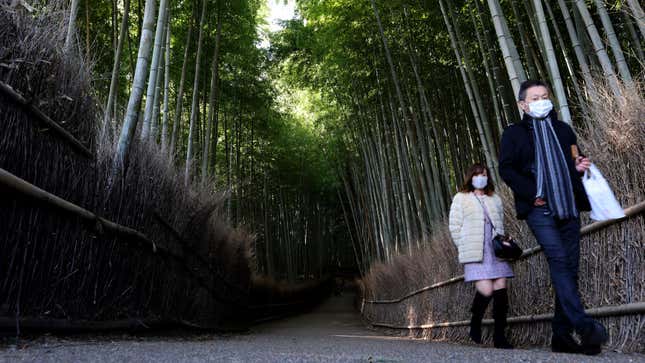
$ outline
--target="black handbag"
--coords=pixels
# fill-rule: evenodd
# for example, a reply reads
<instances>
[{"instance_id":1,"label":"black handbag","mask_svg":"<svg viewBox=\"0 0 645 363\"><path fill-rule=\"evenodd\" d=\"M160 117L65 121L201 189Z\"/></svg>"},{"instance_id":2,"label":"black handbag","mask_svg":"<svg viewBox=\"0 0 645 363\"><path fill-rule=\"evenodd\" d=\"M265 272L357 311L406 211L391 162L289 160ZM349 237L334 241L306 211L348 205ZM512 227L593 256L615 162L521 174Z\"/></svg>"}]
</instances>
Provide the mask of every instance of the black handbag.
<instances>
[{"instance_id":1,"label":"black handbag","mask_svg":"<svg viewBox=\"0 0 645 363\"><path fill-rule=\"evenodd\" d=\"M509 261L513 261L518 259L523 253L522 249L510 236L497 234L496 229L491 219L491 224L493 228L495 235L493 238L492 243L495 256L500 259ZM481 200L476 196L475 197L479 202L484 210L486 210Z\"/></svg>"},{"instance_id":2,"label":"black handbag","mask_svg":"<svg viewBox=\"0 0 645 363\"><path fill-rule=\"evenodd\" d=\"M505 236L497 234L493 239L493 247L495 255L497 258L509 261L513 261L518 259L523 253L522 248L509 236Z\"/></svg>"}]
</instances>

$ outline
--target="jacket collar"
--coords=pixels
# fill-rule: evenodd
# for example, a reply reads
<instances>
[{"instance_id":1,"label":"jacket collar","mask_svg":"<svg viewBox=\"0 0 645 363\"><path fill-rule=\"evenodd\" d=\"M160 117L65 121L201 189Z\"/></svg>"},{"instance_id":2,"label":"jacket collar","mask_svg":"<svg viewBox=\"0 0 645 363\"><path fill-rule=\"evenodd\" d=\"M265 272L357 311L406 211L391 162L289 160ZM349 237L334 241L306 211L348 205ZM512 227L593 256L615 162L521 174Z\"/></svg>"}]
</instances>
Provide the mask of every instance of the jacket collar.
<instances>
[{"instance_id":1,"label":"jacket collar","mask_svg":"<svg viewBox=\"0 0 645 363\"><path fill-rule=\"evenodd\" d=\"M481 200L485 202L487 202L490 198L491 200L491 196L485 194L480 197L482 197ZM469 192L470 196L476 200L480 198L474 193L475 192L471 192L473 191Z\"/></svg>"}]
</instances>

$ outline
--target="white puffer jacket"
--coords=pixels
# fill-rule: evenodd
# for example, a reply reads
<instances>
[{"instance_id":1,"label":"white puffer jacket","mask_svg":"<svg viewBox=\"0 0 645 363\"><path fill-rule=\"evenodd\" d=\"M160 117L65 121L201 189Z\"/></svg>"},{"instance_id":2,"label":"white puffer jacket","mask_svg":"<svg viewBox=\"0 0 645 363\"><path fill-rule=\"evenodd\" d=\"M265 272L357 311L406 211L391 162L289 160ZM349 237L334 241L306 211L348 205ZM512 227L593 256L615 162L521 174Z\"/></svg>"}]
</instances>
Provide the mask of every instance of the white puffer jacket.
<instances>
[{"instance_id":1,"label":"white puffer jacket","mask_svg":"<svg viewBox=\"0 0 645 363\"><path fill-rule=\"evenodd\" d=\"M450 209L449 220L449 229L454 243L457 247L458 251L458 258L460 263L481 262L483 258L483 247L485 222L483 209L473 192L465 193L460 192L455 195ZM484 195L482 199L490 215L491 220L495 228L494 234L504 234L504 217L502 200L496 193L491 196Z\"/></svg>"}]
</instances>

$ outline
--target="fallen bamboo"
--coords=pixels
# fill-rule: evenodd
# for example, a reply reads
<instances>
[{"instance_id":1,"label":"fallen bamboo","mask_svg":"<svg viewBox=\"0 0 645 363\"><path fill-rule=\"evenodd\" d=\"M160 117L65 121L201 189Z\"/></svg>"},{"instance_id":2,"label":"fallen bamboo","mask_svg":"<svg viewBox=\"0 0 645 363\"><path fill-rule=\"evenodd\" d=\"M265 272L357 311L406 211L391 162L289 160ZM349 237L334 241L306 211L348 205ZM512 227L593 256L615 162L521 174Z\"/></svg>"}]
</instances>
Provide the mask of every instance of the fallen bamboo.
<instances>
[{"instance_id":1,"label":"fallen bamboo","mask_svg":"<svg viewBox=\"0 0 645 363\"><path fill-rule=\"evenodd\" d=\"M592 317L625 316L626 315L645 314L645 302L635 302L626 304L593 308L585 310L588 315ZM393 329L416 330L446 327L469 326L471 320L435 323L419 325L400 325L378 322L371 322L371 326ZM510 317L507 320L509 324L531 323L550 320L554 317L552 313L547 314L529 315ZM495 319L483 319L482 324L487 325L492 325Z\"/></svg>"},{"instance_id":2,"label":"fallen bamboo","mask_svg":"<svg viewBox=\"0 0 645 363\"><path fill-rule=\"evenodd\" d=\"M448 280L443 281L427 286L421 288L407 294L399 298L394 299L374 300L363 300L364 303L371 304L389 304L398 303L403 301L409 298L427 291L461 281L465 278L463 274L454 277Z\"/></svg>"},{"instance_id":3,"label":"fallen bamboo","mask_svg":"<svg viewBox=\"0 0 645 363\"><path fill-rule=\"evenodd\" d=\"M43 123L71 145L75 149L83 155L91 159L94 159L94 154L80 141L56 122L54 121L16 91L12 87L1 81L0 82L0 90L10 99L16 103L24 107L39 119Z\"/></svg>"},{"instance_id":4,"label":"fallen bamboo","mask_svg":"<svg viewBox=\"0 0 645 363\"><path fill-rule=\"evenodd\" d=\"M624 212L626 216L624 218L595 222L583 227L580 232L581 236L584 236L617 223L624 221L645 211L645 201L625 209ZM391 304L398 303L424 292L455 283L463 281L464 277L463 274L451 278L447 280L432 284L413 291L401 297L393 299L369 300L362 299L364 304ZM524 250L522 255L518 260L523 260L542 251L542 246L535 246Z\"/></svg>"}]
</instances>

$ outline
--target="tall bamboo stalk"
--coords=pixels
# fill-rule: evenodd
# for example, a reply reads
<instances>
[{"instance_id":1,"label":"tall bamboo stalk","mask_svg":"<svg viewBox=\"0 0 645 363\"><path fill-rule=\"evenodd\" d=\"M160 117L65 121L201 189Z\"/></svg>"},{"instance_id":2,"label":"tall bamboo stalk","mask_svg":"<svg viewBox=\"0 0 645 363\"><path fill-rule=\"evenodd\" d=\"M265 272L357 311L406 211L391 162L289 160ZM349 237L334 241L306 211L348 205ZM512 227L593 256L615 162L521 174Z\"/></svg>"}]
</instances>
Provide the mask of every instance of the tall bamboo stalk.
<instances>
[{"instance_id":1,"label":"tall bamboo stalk","mask_svg":"<svg viewBox=\"0 0 645 363\"><path fill-rule=\"evenodd\" d=\"M498 96L502 106L502 110L504 111L505 119L507 124L511 122L518 116L519 109L516 107L512 111L511 103L507 101L507 97L506 87L503 82L501 73L500 73L497 59L494 55L494 51L495 47L493 47L490 37L490 33L489 28L483 18L482 13L483 13L479 1L474 1L477 12L478 18L483 30L483 39L485 48L490 56L492 67L493 77L495 84L496 96Z\"/></svg>"},{"instance_id":2,"label":"tall bamboo stalk","mask_svg":"<svg viewBox=\"0 0 645 363\"><path fill-rule=\"evenodd\" d=\"M634 27L629 13L623 8L621 11L625 25L626 25L631 38L631 45L636 49L636 55L638 59L641 63L645 63L645 54L642 49L641 44L638 33Z\"/></svg>"},{"instance_id":3,"label":"tall bamboo stalk","mask_svg":"<svg viewBox=\"0 0 645 363\"><path fill-rule=\"evenodd\" d=\"M574 25L572 21L568 7L564 0L558 0L558 4L564 19L568 34L579 66L588 90L593 90L593 81L590 69L576 32Z\"/></svg>"},{"instance_id":4,"label":"tall bamboo stalk","mask_svg":"<svg viewBox=\"0 0 645 363\"><path fill-rule=\"evenodd\" d=\"M78 11L79 0L71 0L70 9L69 8L70 13L67 30L66 37L64 45L64 51L68 51L73 41L75 34L75 24Z\"/></svg>"},{"instance_id":5,"label":"tall bamboo stalk","mask_svg":"<svg viewBox=\"0 0 645 363\"><path fill-rule=\"evenodd\" d=\"M605 30L605 34L608 40L614 56L618 70L624 83L627 85L631 85L633 81L620 44L609 16L602 0L594 0L602 23Z\"/></svg>"},{"instance_id":6,"label":"tall bamboo stalk","mask_svg":"<svg viewBox=\"0 0 645 363\"><path fill-rule=\"evenodd\" d=\"M118 85L120 65L120 60L124 41L128 27L130 0L124 0L124 12L121 24L120 32L115 52L113 67L112 69L110 86L108 94L108 99L105 108L103 123L101 129L100 139L104 139L111 117L112 106L115 102ZM113 117L117 117L116 113Z\"/></svg>"},{"instance_id":7,"label":"tall bamboo stalk","mask_svg":"<svg viewBox=\"0 0 645 363\"><path fill-rule=\"evenodd\" d=\"M195 125L199 104L199 81L201 60L201 56L206 10L206 0L202 0L201 14L199 26L198 42L195 63L195 75L193 87L193 93L190 120L188 139L184 180L185 185L189 184L192 166L194 137L195 129L199 125Z\"/></svg>"},{"instance_id":8,"label":"tall bamboo stalk","mask_svg":"<svg viewBox=\"0 0 645 363\"><path fill-rule=\"evenodd\" d=\"M162 47L165 30L165 23L167 19L166 15L168 4L168 0L160 0L159 13L157 20L154 45L146 96L146 104L144 114L144 121L142 126L141 135L141 140L148 140L150 135L151 125L153 121L153 116L155 104L155 93L158 87L157 79L159 74L159 66L162 56Z\"/></svg>"},{"instance_id":9,"label":"tall bamboo stalk","mask_svg":"<svg viewBox=\"0 0 645 363\"><path fill-rule=\"evenodd\" d=\"M209 95L209 108L208 115L206 119L206 123L205 142L203 150L201 175L202 177L202 182L205 182L208 175L208 170L210 157L211 135L212 129L215 134L214 137L214 148L213 153L216 153L217 140L218 136L217 105L219 101L218 96L219 64L219 57L221 33L222 17L218 10L218 13L216 31L215 48L211 67L212 71Z\"/></svg>"},{"instance_id":10,"label":"tall bamboo stalk","mask_svg":"<svg viewBox=\"0 0 645 363\"><path fill-rule=\"evenodd\" d=\"M398 78L394 67L387 40L384 34L382 25L378 10L375 4L374 0L371 0L373 10L376 20L380 36L388 65L389 65L390 73L392 78L393 86L394 86L401 111L404 119L407 118L406 113L407 115L406 109L401 90Z\"/></svg>"},{"instance_id":11,"label":"tall bamboo stalk","mask_svg":"<svg viewBox=\"0 0 645 363\"><path fill-rule=\"evenodd\" d=\"M496 100L498 96L495 91L493 76L491 72L489 62L488 55L489 55L484 46L481 35L473 14L472 11L468 11L474 28L480 51L482 58L491 97L494 100L493 105L495 115L498 134L501 135L503 131L503 129L501 121L502 117L499 108L498 103Z\"/></svg>"},{"instance_id":12,"label":"tall bamboo stalk","mask_svg":"<svg viewBox=\"0 0 645 363\"><path fill-rule=\"evenodd\" d=\"M611 88L614 95L619 102L622 103L622 95L618 84L618 80L614 71L613 66L604 47L602 40L584 1L585 0L575 0L576 5L580 15L585 25L585 27L591 39L595 53L602 67L605 79Z\"/></svg>"},{"instance_id":13,"label":"tall bamboo stalk","mask_svg":"<svg viewBox=\"0 0 645 363\"><path fill-rule=\"evenodd\" d=\"M645 38L645 13L642 8L640 3L636 0L627 0L627 1L632 12L634 18L640 30L641 37Z\"/></svg>"},{"instance_id":14,"label":"tall bamboo stalk","mask_svg":"<svg viewBox=\"0 0 645 363\"><path fill-rule=\"evenodd\" d=\"M457 45L457 41L448 14L447 14L443 0L439 0L440 7L443 15L444 21L448 30L453 51L457 60L462 79L468 98L472 113L476 123L480 140L487 164L491 171L496 170L496 162L495 162L491 151L490 146L485 134L480 113L473 94L472 85L466 73L466 67L463 63L461 54Z\"/></svg>"},{"instance_id":15,"label":"tall bamboo stalk","mask_svg":"<svg viewBox=\"0 0 645 363\"><path fill-rule=\"evenodd\" d=\"M561 77L549 31L548 26L542 5L541 0L533 0L537 18L542 36L552 79L552 83L559 105L560 116L563 121L569 124L572 122L565 91Z\"/></svg>"},{"instance_id":16,"label":"tall bamboo stalk","mask_svg":"<svg viewBox=\"0 0 645 363\"><path fill-rule=\"evenodd\" d=\"M566 67L572 81L572 85L578 99L578 103L585 114L586 112L586 103L579 85L578 78L574 69L565 44L562 36L556 22L554 14L547 0L544 4L546 8L548 14L551 21L551 25L555 32L558 43L561 51L564 58Z\"/></svg>"},{"instance_id":17,"label":"tall bamboo stalk","mask_svg":"<svg viewBox=\"0 0 645 363\"><path fill-rule=\"evenodd\" d=\"M176 145L179 132L179 128L181 121L183 101L184 86L185 82L189 51L193 29L192 21L189 27L188 32L186 37L182 67L179 85L177 92L175 111L175 115L173 125L173 129L170 142L169 154L172 158L175 152Z\"/></svg>"},{"instance_id":18,"label":"tall bamboo stalk","mask_svg":"<svg viewBox=\"0 0 645 363\"><path fill-rule=\"evenodd\" d=\"M526 78L523 68L519 59L514 59L511 53L516 53L515 44L510 34L507 29L506 22L500 6L498 0L488 0L488 4L498 38L498 42L501 49L509 78L515 95L519 94L519 86ZM511 52L513 48L515 52Z\"/></svg>"},{"instance_id":19,"label":"tall bamboo stalk","mask_svg":"<svg viewBox=\"0 0 645 363\"><path fill-rule=\"evenodd\" d=\"M160 51L161 53L159 59L157 70L157 76L155 82L155 89L153 101L153 110L151 119L150 124L150 128L148 140L156 143L158 130L160 107L160 103L162 71L165 67L165 53L166 51L165 46L166 42L165 38L167 27L167 18L164 25L164 29L162 33L162 46Z\"/></svg>"},{"instance_id":20,"label":"tall bamboo stalk","mask_svg":"<svg viewBox=\"0 0 645 363\"><path fill-rule=\"evenodd\" d=\"M448 14L454 26L454 31L457 45L459 48L463 58L463 64L469 80L479 115L489 151L491 159L491 164L488 165L494 177L497 175L497 157L495 151L495 142L493 139L490 124L487 113L483 104L483 98L480 94L479 89L470 58L464 45L463 38L456 19L454 19L452 6L447 1Z\"/></svg>"},{"instance_id":21,"label":"tall bamboo stalk","mask_svg":"<svg viewBox=\"0 0 645 363\"><path fill-rule=\"evenodd\" d=\"M535 15L536 10L532 1L523 1L522 4L526 12L529 25L533 34L534 34L537 41L529 43L530 54L527 54L527 57L531 57L537 69L538 73L540 79L548 79L553 78L549 67L544 43L538 22ZM537 44L537 51L535 50L534 43ZM546 70L544 67L546 64Z\"/></svg>"},{"instance_id":22,"label":"tall bamboo stalk","mask_svg":"<svg viewBox=\"0 0 645 363\"><path fill-rule=\"evenodd\" d=\"M86 59L91 59L90 50L90 32L89 17L90 19L89 13L89 9L90 9L88 0L85 0L85 36L86 34L85 41L86 39L85 46L86 51L85 54Z\"/></svg>"},{"instance_id":23,"label":"tall bamboo stalk","mask_svg":"<svg viewBox=\"0 0 645 363\"><path fill-rule=\"evenodd\" d=\"M165 153L167 147L168 125L169 101L169 92L170 70L170 38L171 32L170 21L166 21L166 34L165 39L166 41L165 52L164 87L163 114L161 132L161 143L162 153Z\"/></svg>"},{"instance_id":24,"label":"tall bamboo stalk","mask_svg":"<svg viewBox=\"0 0 645 363\"><path fill-rule=\"evenodd\" d=\"M129 149L135 133L143 91L145 84L153 33L155 8L155 0L146 0L141 36L136 68L125 118L118 144L115 169L123 168L126 164L128 156Z\"/></svg>"},{"instance_id":25,"label":"tall bamboo stalk","mask_svg":"<svg viewBox=\"0 0 645 363\"><path fill-rule=\"evenodd\" d=\"M521 45L524 52L525 57L528 70L528 76L534 79L539 78L538 70L536 64L535 60L532 56L532 50L530 47L526 29L525 28L524 23L514 0L508 1L511 5L511 9L516 20L516 24L519 35Z\"/></svg>"},{"instance_id":26,"label":"tall bamboo stalk","mask_svg":"<svg viewBox=\"0 0 645 363\"><path fill-rule=\"evenodd\" d=\"M431 146L431 149L436 149L439 161L438 164L430 151L424 151L424 155L430 156L431 166L434 175L442 174L442 179L440 182L437 178L433 178L433 184L436 189L436 197L440 206L438 215L434 217L438 218L445 217L445 208L447 205L441 185L448 187L449 183L449 178L448 176L449 170L446 163L443 147L435 145L442 145L434 118L426 95L426 91L421 80L415 61L411 56L411 63L417 84L421 105L422 113L425 117L426 125L430 125L433 136L427 135L428 144Z\"/></svg>"}]
</instances>

